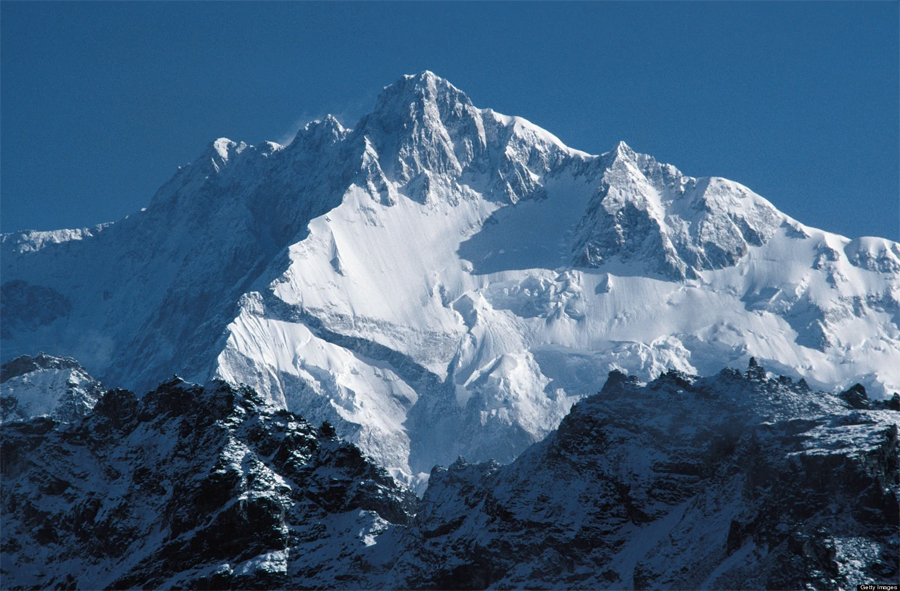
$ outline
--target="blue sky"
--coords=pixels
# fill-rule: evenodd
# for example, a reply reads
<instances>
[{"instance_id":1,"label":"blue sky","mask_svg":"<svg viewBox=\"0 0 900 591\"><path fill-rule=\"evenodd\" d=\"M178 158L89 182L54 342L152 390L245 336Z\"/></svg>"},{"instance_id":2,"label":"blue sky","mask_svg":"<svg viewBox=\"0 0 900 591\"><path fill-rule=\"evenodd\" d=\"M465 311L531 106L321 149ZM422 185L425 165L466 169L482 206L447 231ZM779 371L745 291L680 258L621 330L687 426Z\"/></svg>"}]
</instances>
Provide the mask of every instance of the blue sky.
<instances>
[{"instance_id":1,"label":"blue sky","mask_svg":"<svg viewBox=\"0 0 900 591\"><path fill-rule=\"evenodd\" d=\"M300 123L332 113L348 126L370 110L380 89L406 74L429 69L463 89L477 106L524 117L554 133L570 146L594 153L608 151L620 140L694 176L718 175L742 182L803 223L850 236L875 235L900 240L900 6L897 2L507 3L22 3L3 1L0 5L0 222L3 231L79 227L119 219L144 206L178 166L194 160L211 140L223 136L252 143L286 139Z\"/></svg>"}]
</instances>

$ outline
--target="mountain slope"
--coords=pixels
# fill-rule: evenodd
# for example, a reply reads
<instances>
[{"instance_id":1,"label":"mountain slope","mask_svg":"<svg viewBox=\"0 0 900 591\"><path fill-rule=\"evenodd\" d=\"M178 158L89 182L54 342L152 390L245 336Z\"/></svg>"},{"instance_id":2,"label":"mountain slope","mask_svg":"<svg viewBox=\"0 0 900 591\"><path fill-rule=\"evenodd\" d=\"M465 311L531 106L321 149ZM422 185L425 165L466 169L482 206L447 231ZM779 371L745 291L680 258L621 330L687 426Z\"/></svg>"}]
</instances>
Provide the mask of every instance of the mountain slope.
<instances>
[{"instance_id":1,"label":"mountain slope","mask_svg":"<svg viewBox=\"0 0 900 591\"><path fill-rule=\"evenodd\" d=\"M512 465L455 463L446 469L436 467L406 543L411 550L396 567L410 587L442 589L510 588L659 589L847 589L863 583L896 581L898 570L898 432L900 396L892 400L894 411L846 393L862 410L852 410L842 397L813 392L804 384L771 375L753 361L746 375L730 369L703 380L672 371L647 384L613 371L601 392L578 403L553 435L528 449Z\"/></svg>"},{"instance_id":2,"label":"mountain slope","mask_svg":"<svg viewBox=\"0 0 900 591\"><path fill-rule=\"evenodd\" d=\"M139 400L125 389L107 392L88 416L67 428L46 417L2 425L2 480L3 540L0 561L4 588L240 588L328 587L340 580L352 581L351 587L376 587L390 569L392 559L376 543L390 539L393 529L408 522L417 498L362 456L357 448L335 438L325 425L317 431L303 419L265 404L253 390L220 384L207 390L174 378Z\"/></svg>"},{"instance_id":3,"label":"mountain slope","mask_svg":"<svg viewBox=\"0 0 900 591\"><path fill-rule=\"evenodd\" d=\"M42 353L35 357L23 356L3 364L0 374L0 422L23 419L35 416L47 415L60 422L76 422L88 414L105 391L101 383L93 379L74 358L57 358Z\"/></svg>"},{"instance_id":4,"label":"mountain slope","mask_svg":"<svg viewBox=\"0 0 900 591\"><path fill-rule=\"evenodd\" d=\"M317 429L293 413L277 410L249 388L219 383L207 389L174 378L140 399L124 389L108 391L84 419L65 425L44 416L0 425L2 449L0 568L4 588L383 588L456 589L507 588L624 589L836 589L896 581L900 556L898 438L900 395L887 402L869 400L860 385L838 395L812 391L805 383L769 374L753 360L746 373L728 369L705 379L672 371L645 385L614 370L600 392L577 403L555 431L509 465L455 463L448 468L436 467L421 501L324 424Z\"/></svg>"},{"instance_id":5,"label":"mountain slope","mask_svg":"<svg viewBox=\"0 0 900 591\"><path fill-rule=\"evenodd\" d=\"M849 239L803 226L745 187L720 178L695 179L621 144L597 157L567 147L551 134L522 119L475 107L464 93L427 71L384 88L372 112L349 130L330 117L307 125L289 146L252 146L221 139L159 190L147 209L118 222L89 230L9 234L2 238L3 356L42 350L79 357L102 380L144 391L174 370L201 384L213 378L251 385L270 401L317 421L326 420L396 474L411 480L457 458L509 460L554 429L573 403L601 387L609 370L618 369L647 380L668 369L707 374L755 356L772 368L821 388L863 383L873 396L888 396L900 386L900 244L877 238Z\"/></svg>"}]
</instances>

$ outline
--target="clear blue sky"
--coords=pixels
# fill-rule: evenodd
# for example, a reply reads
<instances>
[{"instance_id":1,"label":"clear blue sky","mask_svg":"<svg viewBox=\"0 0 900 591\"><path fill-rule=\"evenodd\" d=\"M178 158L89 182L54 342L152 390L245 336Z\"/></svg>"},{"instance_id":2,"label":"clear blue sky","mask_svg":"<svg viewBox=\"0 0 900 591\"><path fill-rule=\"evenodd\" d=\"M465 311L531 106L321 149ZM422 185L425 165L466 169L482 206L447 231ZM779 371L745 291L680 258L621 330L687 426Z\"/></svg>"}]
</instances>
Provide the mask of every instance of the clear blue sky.
<instances>
[{"instance_id":1,"label":"clear blue sky","mask_svg":"<svg viewBox=\"0 0 900 591\"><path fill-rule=\"evenodd\" d=\"M252 143L285 139L300 123L332 112L347 126L370 110L380 89L405 74L430 69L468 93L477 106L524 117L554 133L570 146L594 153L608 151L620 140L694 176L718 175L742 182L806 224L851 236L874 235L900 240L900 64L900 6L897 2L603 3L138 3L22 3L0 2L0 225L2 231L79 227L119 219L143 206L179 166L196 158L210 140L223 136Z\"/></svg>"}]
</instances>

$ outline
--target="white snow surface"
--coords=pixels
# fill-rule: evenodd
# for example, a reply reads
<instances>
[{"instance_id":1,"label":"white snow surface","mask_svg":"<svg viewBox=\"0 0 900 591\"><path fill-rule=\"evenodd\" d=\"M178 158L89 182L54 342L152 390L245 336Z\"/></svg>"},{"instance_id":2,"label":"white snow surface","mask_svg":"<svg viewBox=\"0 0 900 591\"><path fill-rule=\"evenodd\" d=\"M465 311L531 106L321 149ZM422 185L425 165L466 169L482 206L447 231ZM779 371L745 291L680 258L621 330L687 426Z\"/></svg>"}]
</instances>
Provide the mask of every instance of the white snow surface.
<instances>
[{"instance_id":1,"label":"white snow surface","mask_svg":"<svg viewBox=\"0 0 900 591\"><path fill-rule=\"evenodd\" d=\"M50 240L3 238L3 280L50 288L71 304L71 313L4 332L3 356L43 349L75 356L106 382L141 390L176 372L200 383L216 377L252 385L271 400L315 421L327 419L377 461L409 479L456 458L509 460L554 429L574 402L599 390L612 368L649 380L668 368L706 375L754 357L771 369L828 390L861 382L875 399L900 390L900 244L878 238L849 239L802 225L744 186L721 178L695 179L621 144L598 157L565 147L557 137L522 119L476 108L464 93L428 71L385 88L373 111L349 131L331 117L307 125L287 148L271 143L256 147L221 139L160 189L147 209L64 248Z\"/></svg>"},{"instance_id":2,"label":"white snow surface","mask_svg":"<svg viewBox=\"0 0 900 591\"><path fill-rule=\"evenodd\" d=\"M15 420L39 416L48 416L63 422L74 422L86 415L94 406L103 392L102 385L91 377L82 367L40 368L11 378L0 384L0 394L3 398L15 400L15 406L10 413L3 412L6 420ZM0 423L4 418L0 416Z\"/></svg>"},{"instance_id":3,"label":"white snow surface","mask_svg":"<svg viewBox=\"0 0 900 591\"><path fill-rule=\"evenodd\" d=\"M42 369L25 375L14 378L3 384L3 394L15 397L24 416L29 417L33 416L52 415L71 386L76 387L86 381L77 371L69 369L60 370L54 369Z\"/></svg>"},{"instance_id":4,"label":"white snow surface","mask_svg":"<svg viewBox=\"0 0 900 591\"><path fill-rule=\"evenodd\" d=\"M49 245L64 243L70 241L92 238L112 224L107 223L98 225L91 228L65 229L50 231L42 231L28 230L4 234L0 238L5 245L9 244L11 249L18 253L25 253L38 251Z\"/></svg>"}]
</instances>

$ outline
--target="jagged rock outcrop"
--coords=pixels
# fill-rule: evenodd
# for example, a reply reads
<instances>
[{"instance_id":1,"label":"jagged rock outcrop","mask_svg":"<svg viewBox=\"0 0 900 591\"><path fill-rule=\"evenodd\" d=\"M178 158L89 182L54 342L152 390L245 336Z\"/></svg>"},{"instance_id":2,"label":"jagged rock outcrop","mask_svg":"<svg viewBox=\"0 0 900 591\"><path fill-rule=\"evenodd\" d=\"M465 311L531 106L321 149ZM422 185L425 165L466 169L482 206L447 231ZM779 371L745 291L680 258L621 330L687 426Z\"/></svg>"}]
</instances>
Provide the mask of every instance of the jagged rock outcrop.
<instances>
[{"instance_id":1,"label":"jagged rock outcrop","mask_svg":"<svg viewBox=\"0 0 900 591\"><path fill-rule=\"evenodd\" d=\"M889 403L874 401L859 409L859 396L831 395L768 372L754 361L744 374L732 369L704 379L672 370L649 383L612 371L601 392L578 403L556 431L509 464L456 462L448 468L436 467L421 501L325 424L317 429L289 411L277 410L251 389L220 384L207 389L174 378L140 399L127 390L109 390L83 420L66 426L46 416L2 425L0 574L5 588L411 588L434 589L530 588L605 589L847 589L861 583L892 582L898 577L899 412Z\"/></svg>"},{"instance_id":2,"label":"jagged rock outcrop","mask_svg":"<svg viewBox=\"0 0 900 591\"><path fill-rule=\"evenodd\" d=\"M849 589L861 583L896 582L898 574L899 414L879 402L866 411L840 397L814 391L787 378L770 376L755 361L744 375L732 369L702 380L673 370L647 384L613 371L601 392L578 403L552 436L528 450L511 465L458 463L434 471L407 542L412 551L397 567L414 588L451 589L510 588L655 589Z\"/></svg>"},{"instance_id":3,"label":"jagged rock outcrop","mask_svg":"<svg viewBox=\"0 0 900 591\"><path fill-rule=\"evenodd\" d=\"M268 406L253 390L220 384L209 390L175 378L140 399L126 389L106 392L84 420L67 426L45 417L2 425L2 556L0 568L4 588L184 588L377 587L395 558L376 544L410 521L417 499L362 455L358 448L336 438L326 424L320 432L298 416Z\"/></svg>"}]
</instances>

